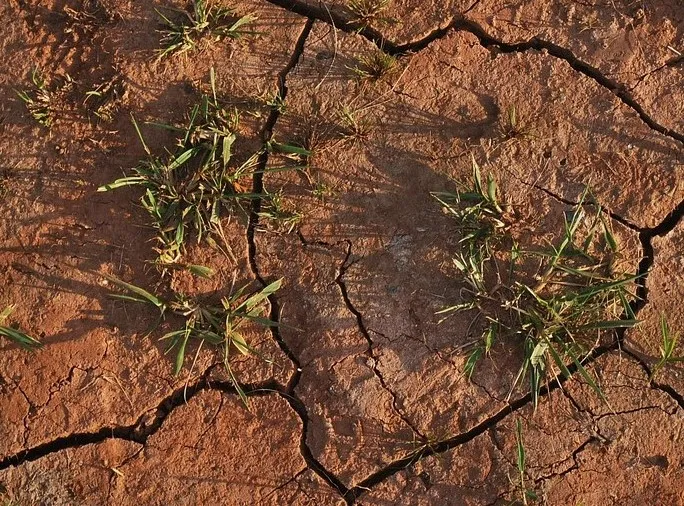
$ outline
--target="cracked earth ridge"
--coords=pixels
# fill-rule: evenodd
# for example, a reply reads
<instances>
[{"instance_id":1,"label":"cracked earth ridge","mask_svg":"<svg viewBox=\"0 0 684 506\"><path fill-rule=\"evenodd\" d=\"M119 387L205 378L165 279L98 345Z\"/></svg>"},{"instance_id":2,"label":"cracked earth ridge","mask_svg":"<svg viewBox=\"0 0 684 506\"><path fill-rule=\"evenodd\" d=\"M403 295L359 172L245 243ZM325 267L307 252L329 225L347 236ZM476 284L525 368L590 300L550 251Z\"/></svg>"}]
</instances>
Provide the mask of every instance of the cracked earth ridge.
<instances>
[{"instance_id":1,"label":"cracked earth ridge","mask_svg":"<svg viewBox=\"0 0 684 506\"><path fill-rule=\"evenodd\" d=\"M605 76L600 70L579 58L571 51L552 42L535 37L527 41L513 44L500 40L488 34L486 30L476 22L462 17L475 6L477 2L451 21L447 26L435 30L420 40L398 45L387 39L378 31L366 25L352 22L324 6L317 7L294 0L266 0L297 14L322 21L346 32L359 34L375 44L380 50L394 56L404 56L419 52L434 42L447 36L453 32L463 31L474 35L483 47L496 50L502 53L517 53L531 50L544 51L557 58L566 61L573 69L594 80L601 86L609 90L627 106L634 110L645 124L654 130L684 144L684 132L679 132L664 126L655 121L633 97L625 86Z\"/></svg>"},{"instance_id":2,"label":"cracked earth ridge","mask_svg":"<svg viewBox=\"0 0 684 506\"><path fill-rule=\"evenodd\" d=\"M450 450L465 443L494 426L510 414L531 402L529 394L513 402L509 406L465 433L424 448L405 458L394 462L348 489L314 461L306 445L306 430L307 418L305 406L291 394L297 383L300 373L298 361L274 330L274 337L288 357L298 368L286 388L272 382L256 385L245 385L244 389L248 396L262 395L268 391L279 391L301 418L304 427L302 437L303 455L310 467L341 493L350 505L366 490L371 488L398 471L423 458ZM75 434L61 438L7 458L0 462L0 470L24 461L36 460L50 453L112 438L124 439L144 444L149 436L157 432L170 412L204 389L214 389L235 394L233 387L226 383L209 383L208 378L210 367L196 383L177 390L163 401L157 410L157 415L151 424L145 424L142 420L133 425L124 427L106 427L94 433ZM683 201L656 227L640 229L623 220L628 227L639 230L643 251L643 256L637 272L642 276L639 288L640 299L634 308L637 313L647 302L647 289L645 283L653 258L652 237L665 235L675 227L684 214ZM349 301L343 279L345 271L350 265L351 243L348 243L347 255L339 271L337 282L349 309L357 318L359 327L369 344L368 353L374 361L372 340L363 322L363 317ZM311 12L307 11L309 20L297 44L297 49L290 63L280 76L280 88L284 99L287 91L285 80L288 72L296 65L313 22ZM250 263L257 279L263 283L255 259L254 231L258 221L259 200L257 200L251 216L248 237L250 248ZM467 29L479 37L485 46L490 45L500 46L503 50L522 51L529 49L540 49L538 41L510 46L491 39L486 39ZM432 41L446 34L445 32L408 45L398 46L385 45L385 50L401 53L426 47ZM554 55L567 61L578 71L595 78L599 83L620 95L616 85L588 74L591 68L580 62L574 66L567 53ZM619 97L628 105L637 111L644 121L655 130L684 142L684 137L650 122L638 105L626 102L624 97ZM621 336L617 335L615 343L595 351L587 361L587 365L608 352L619 348ZM274 109L269 116L262 138L265 142L270 138L279 113ZM654 382L653 387L666 393L684 407L682 396L671 388ZM565 380L559 378L540 394L545 395L560 387ZM577 466L576 457L591 443L591 439L584 442L571 456ZM271 296L272 315L276 321L279 313L277 299ZM648 365L635 355L628 352L629 356L640 364L646 372L650 372ZM263 188L261 174L256 174L254 180L255 191ZM268 155L264 153L260 162L260 167L265 167ZM459 29L459 20L448 29ZM360 32L375 42L371 33ZM378 377L386 390L382 377ZM286 3L279 0L271 3ZM412 425L403 417L407 424Z\"/></svg>"},{"instance_id":3,"label":"cracked earth ridge","mask_svg":"<svg viewBox=\"0 0 684 506\"><path fill-rule=\"evenodd\" d=\"M344 280L345 273L355 262L352 258L352 245L351 241L346 241L347 245L345 256L339 268L335 281L339 288L344 302L350 313L352 313L356 319L359 330L367 342L366 355L369 359L373 373L380 383L381 387L391 395L392 399L392 406L394 411L407 426L419 437L422 442L427 442L428 438L417 428L403 411L398 407L397 395L388 385L379 368L379 359L376 355L374 349L374 343L364 322L363 316L350 300L347 287Z\"/></svg>"},{"instance_id":4,"label":"cracked earth ridge","mask_svg":"<svg viewBox=\"0 0 684 506\"><path fill-rule=\"evenodd\" d=\"M469 430L451 438L425 446L408 456L394 462L366 478L350 489L345 498L349 503L353 503L367 491L398 472L427 457L449 451L470 441L498 424L512 414L529 405L533 401L530 393L513 401L507 406L495 414ZM639 278L637 290L637 301L632 305L635 316L648 302L648 292L646 284L649 271L654 262L652 239L657 236L665 236L676 227L680 220L684 219L684 202L665 217L661 223L652 228L641 230L640 235L643 255L638 267L637 274ZM620 350L637 363L650 375L650 368L641 358L623 348L625 331L622 329L615 334L615 339L611 344L597 348L590 354L583 365L587 367L603 356L613 351ZM572 375L568 378L559 376L540 391L540 397L548 395L561 387L578 369L574 366L569 368ZM653 381L652 388L664 392L684 409L684 397L669 386ZM581 450L574 454L575 458ZM589 441L582 448L587 447Z\"/></svg>"}]
</instances>

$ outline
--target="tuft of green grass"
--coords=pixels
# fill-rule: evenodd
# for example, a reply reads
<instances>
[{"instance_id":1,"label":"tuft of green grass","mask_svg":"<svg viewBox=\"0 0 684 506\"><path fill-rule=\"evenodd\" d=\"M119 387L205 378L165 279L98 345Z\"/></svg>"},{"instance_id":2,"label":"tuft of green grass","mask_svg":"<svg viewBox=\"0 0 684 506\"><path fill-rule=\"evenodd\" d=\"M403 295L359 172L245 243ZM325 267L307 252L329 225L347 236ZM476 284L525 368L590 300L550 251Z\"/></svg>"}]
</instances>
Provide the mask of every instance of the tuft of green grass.
<instances>
[{"instance_id":1,"label":"tuft of green grass","mask_svg":"<svg viewBox=\"0 0 684 506\"><path fill-rule=\"evenodd\" d=\"M466 250L469 258L468 262L461 254L461 264L479 264L490 257L490 244L507 228L506 217L503 204L499 202L498 189L496 182L490 174L483 183L480 167L472 157L472 176L473 184L472 188L464 188L456 193L442 192L432 192L433 197L437 199L443 207L443 210L455 218L463 235L459 242L466 245Z\"/></svg>"},{"instance_id":2,"label":"tuft of green grass","mask_svg":"<svg viewBox=\"0 0 684 506\"><path fill-rule=\"evenodd\" d=\"M351 23L357 23L366 26L375 21L379 21L383 20L383 13L387 10L390 5L392 0L348 0L347 6L354 16Z\"/></svg>"},{"instance_id":3,"label":"tuft of green grass","mask_svg":"<svg viewBox=\"0 0 684 506\"><path fill-rule=\"evenodd\" d=\"M574 368L603 399L603 394L582 363L595 346L616 329L633 327L638 323L631 308L635 276L613 272L613 260L619 255L617 242L600 207L587 203L588 189L584 192L577 206L565 215L564 228L557 242L549 247L521 250L508 233L512 221L505 205L500 203L496 183L490 175L484 184L477 165L473 159L473 185L454 194L442 193L433 194L447 212L455 217L462 236L460 250L452 259L465 284L462 290L463 300L438 312L445 317L464 311L476 311L476 319L483 318L485 323L480 342L467 357L464 371L468 378L472 375L479 360L488 355L496 342L516 343L524 350L522 363L510 391L527 379L536 409L541 387L558 374L569 377ZM585 212L592 206L597 210L592 215Z\"/></svg>"},{"instance_id":4,"label":"tuft of green grass","mask_svg":"<svg viewBox=\"0 0 684 506\"><path fill-rule=\"evenodd\" d=\"M514 104L508 108L505 116L499 121L499 132L505 143L506 142L510 142L533 139L535 135L530 119L521 119L517 106Z\"/></svg>"},{"instance_id":5,"label":"tuft of green grass","mask_svg":"<svg viewBox=\"0 0 684 506\"><path fill-rule=\"evenodd\" d=\"M47 82L41 71L36 68L32 71L31 78L34 87L28 90L16 91L17 94L24 103L30 115L41 125L49 129L54 121L52 105L53 96L52 92L48 89Z\"/></svg>"},{"instance_id":6,"label":"tuft of green grass","mask_svg":"<svg viewBox=\"0 0 684 506\"><path fill-rule=\"evenodd\" d=\"M133 174L100 187L97 191L108 191L127 186L142 186L145 191L140 201L151 217L160 244L158 248L158 264L166 265L178 262L185 250L185 245L189 232L196 234L198 243L209 233L216 232L222 216L244 208L244 204L261 196L251 192L251 180L255 171L260 153L255 153L242 163L235 163L233 157L233 146L237 139L236 131L239 119L237 111L224 109L217 99L212 71L212 96L202 96L201 102L191 110L187 126L180 128L163 125L157 125L181 134L175 150L162 157L152 156L145 143L137 123L133 120L141 141L150 156L133 169Z\"/></svg>"},{"instance_id":7,"label":"tuft of green grass","mask_svg":"<svg viewBox=\"0 0 684 506\"><path fill-rule=\"evenodd\" d=\"M191 11L186 11L173 9L173 14L166 15L161 12L157 11L165 26L160 32L162 49L159 50L158 60L173 54L181 54L191 50L195 50L202 39L210 38L216 41L227 38L232 39L238 39L246 35L256 33L245 29L248 25L254 22L257 18L251 15L238 16L233 9L215 5L212 1L200 0L193 0Z\"/></svg>"},{"instance_id":8,"label":"tuft of green grass","mask_svg":"<svg viewBox=\"0 0 684 506\"><path fill-rule=\"evenodd\" d=\"M175 150L161 157L152 155L144 140L137 122L133 122L143 146L149 156L133 169L133 174L98 187L99 193L129 186L141 186L144 190L141 200L142 207L147 211L158 237L157 264L163 269L179 263L185 251L188 238L193 233L198 243L212 235L224 239L220 223L223 217L231 217L238 212L248 213L245 205L255 200L263 200L276 212L283 199L278 194L256 193L252 191L253 179L256 173L290 170L294 167L276 167L259 171L259 160L263 151L256 152L242 162L234 162L233 147L238 140L237 133L239 118L238 110L224 108L217 97L213 68L210 74L211 94L202 96L200 103L191 109L186 126L179 128L168 125L154 124L180 134ZM307 151L297 146L270 141L262 149L298 157ZM274 212L272 217L290 223L296 216Z\"/></svg>"},{"instance_id":9,"label":"tuft of green grass","mask_svg":"<svg viewBox=\"0 0 684 506\"><path fill-rule=\"evenodd\" d=\"M370 122L360 111L352 109L349 105L343 105L337 112L340 131L343 138L352 142L353 143L367 139L370 133L371 127Z\"/></svg>"},{"instance_id":10,"label":"tuft of green grass","mask_svg":"<svg viewBox=\"0 0 684 506\"><path fill-rule=\"evenodd\" d=\"M319 178L318 179L313 187L311 194L320 201L323 202L327 199L332 197L336 195L336 191L334 187Z\"/></svg>"},{"instance_id":11,"label":"tuft of green grass","mask_svg":"<svg viewBox=\"0 0 684 506\"><path fill-rule=\"evenodd\" d=\"M370 53L363 55L357 58L356 65L351 69L358 78L362 80L377 81L390 75L395 72L398 67L398 60L396 57L379 50L375 50Z\"/></svg>"},{"instance_id":12,"label":"tuft of green grass","mask_svg":"<svg viewBox=\"0 0 684 506\"><path fill-rule=\"evenodd\" d=\"M672 363L682 362L684 361L684 357L680 356L675 356L675 351L679 338L679 334L673 334L665 318L665 314L662 314L660 320L660 327L662 340L662 344L660 348L661 358L652 370L649 378L649 382L653 381L655 377L662 368Z\"/></svg>"},{"instance_id":13,"label":"tuft of green grass","mask_svg":"<svg viewBox=\"0 0 684 506\"><path fill-rule=\"evenodd\" d=\"M260 211L258 214L260 218L269 220L274 223L282 230L286 233L291 233L294 229L303 219L303 215L299 212L288 207L284 199L282 191L264 195Z\"/></svg>"},{"instance_id":14,"label":"tuft of green grass","mask_svg":"<svg viewBox=\"0 0 684 506\"><path fill-rule=\"evenodd\" d=\"M0 325L0 336L4 337L18 345L26 349L34 349L40 347L41 345L40 341L22 331L9 326ZM14 310L14 306L10 305L0 312L0 324L4 323Z\"/></svg>"},{"instance_id":15,"label":"tuft of green grass","mask_svg":"<svg viewBox=\"0 0 684 506\"><path fill-rule=\"evenodd\" d=\"M246 341L243 334L243 329L249 322L266 328L278 325L267 316L268 297L281 288L282 279L277 280L257 291L248 294L245 286L236 290L231 290L231 294L221 299L219 304L212 304L206 301L174 293L173 298L169 300L112 276L104 276L124 292L111 295L121 300L145 304L155 307L160 313L160 318L164 319L168 314L172 314L184 320L184 325L165 334L159 339L168 342L166 353L175 351L174 374L178 375L184 366L187 346L190 341L200 341L200 348L204 342L221 350L224 367L241 397L246 403L246 398L230 366L230 357L236 351L243 355L257 354ZM201 273L207 273L206 267L194 266Z\"/></svg>"}]
</instances>

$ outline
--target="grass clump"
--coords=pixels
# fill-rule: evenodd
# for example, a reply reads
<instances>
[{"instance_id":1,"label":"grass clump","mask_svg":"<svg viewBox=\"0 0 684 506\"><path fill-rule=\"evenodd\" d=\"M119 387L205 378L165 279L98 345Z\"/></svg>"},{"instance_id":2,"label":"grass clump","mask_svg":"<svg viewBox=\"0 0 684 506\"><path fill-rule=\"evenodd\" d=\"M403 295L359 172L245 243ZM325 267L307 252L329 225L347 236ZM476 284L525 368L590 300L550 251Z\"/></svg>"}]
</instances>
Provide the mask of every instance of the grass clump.
<instances>
[{"instance_id":1,"label":"grass clump","mask_svg":"<svg viewBox=\"0 0 684 506\"><path fill-rule=\"evenodd\" d=\"M226 242L220 222L223 217L232 217L237 211L247 215L247 204L259 199L265 207L271 206L277 211L282 200L279 193L256 193L252 191L254 175L257 173L261 151L254 153L244 161L236 162L232 149L236 142L239 117L237 110L224 108L217 97L213 69L211 73L211 94L202 97L200 103L191 110L186 127L179 128L167 125L155 125L180 134L175 149L161 157L152 156L134 119L134 124L144 148L149 156L133 169L133 174L102 186L97 190L101 192L129 186L141 186L144 190L141 200L142 207L148 212L159 242L157 264L163 268L178 264L184 254L188 237L193 234L199 243L203 238L213 235ZM284 152L303 152L302 148L281 143L268 143L263 149ZM273 213L273 219L293 220L292 216ZM267 171L289 171L289 167L275 167Z\"/></svg>"},{"instance_id":2,"label":"grass clump","mask_svg":"<svg viewBox=\"0 0 684 506\"><path fill-rule=\"evenodd\" d=\"M350 106L344 105L337 111L338 121L338 128L343 139L356 143L367 139L371 130L371 124L367 117L359 110L355 110Z\"/></svg>"},{"instance_id":3,"label":"grass clump","mask_svg":"<svg viewBox=\"0 0 684 506\"><path fill-rule=\"evenodd\" d=\"M230 367L230 356L236 351L243 355L250 355L256 351L246 342L242 331L249 322L266 328L278 325L266 316L268 297L281 287L282 280L278 280L248 295L245 287L234 290L226 297L221 298L220 304L212 304L206 301L176 293L168 300L112 276L105 277L123 290L126 294L114 294L113 296L120 299L150 305L158 309L162 319L171 313L185 321L182 326L163 335L160 340L168 341L167 353L175 350L174 374L179 374L185 363L185 356L188 343L192 340L200 342L197 354L205 342L220 349L224 366L238 392L246 403L246 397ZM207 268L200 266L193 266L196 273L205 275L209 272Z\"/></svg>"},{"instance_id":4,"label":"grass clump","mask_svg":"<svg viewBox=\"0 0 684 506\"><path fill-rule=\"evenodd\" d=\"M653 381L655 377L662 368L670 364L684 361L684 357L680 356L675 356L675 351L679 338L679 334L673 334L666 320L664 315L661 315L660 326L662 340L662 344L660 348L661 357L660 359L653 368L650 375L649 381Z\"/></svg>"},{"instance_id":5,"label":"grass clump","mask_svg":"<svg viewBox=\"0 0 684 506\"><path fill-rule=\"evenodd\" d=\"M196 49L202 39L209 37L216 41L227 38L238 39L253 32L245 29L247 25L254 22L257 18L251 15L237 16L233 9L217 6L210 1L202 0L192 0L190 11L178 10L173 10L177 16L170 15L168 16L159 11L158 12L165 26L160 32L162 36L158 59L161 59L172 54L179 54Z\"/></svg>"},{"instance_id":6,"label":"grass clump","mask_svg":"<svg viewBox=\"0 0 684 506\"><path fill-rule=\"evenodd\" d=\"M349 0L347 6L354 16L351 22L366 26L375 21L382 20L383 13L387 10L390 5L392 0Z\"/></svg>"},{"instance_id":7,"label":"grass clump","mask_svg":"<svg viewBox=\"0 0 684 506\"><path fill-rule=\"evenodd\" d=\"M33 88L21 91L16 91L19 97L25 105L31 117L44 127L50 128L54 120L52 103L53 99L53 94L48 88L47 82L41 71L37 68L32 71L31 80L33 84Z\"/></svg>"},{"instance_id":8,"label":"grass clump","mask_svg":"<svg viewBox=\"0 0 684 506\"><path fill-rule=\"evenodd\" d=\"M84 102L83 102L96 117L102 121L109 123L113 121L119 108L119 101L124 96L125 90L125 82L120 78L116 77L93 87L95 88L86 92Z\"/></svg>"},{"instance_id":9,"label":"grass clump","mask_svg":"<svg viewBox=\"0 0 684 506\"><path fill-rule=\"evenodd\" d=\"M144 141L137 124L133 121L149 157L133 169L133 174L100 187L97 191L107 191L126 186L142 186L145 190L140 202L152 219L152 224L158 235L158 263L165 266L179 261L184 251L189 231L195 234L199 243L207 233L217 232L220 236L220 219L225 213L229 216L248 202L261 196L250 192L251 180L257 164L259 152L240 163L235 163L232 150L237 138L236 132L239 119L237 112L224 109L217 100L212 73L212 96L202 96L201 102L191 110L187 126L178 128L165 125L161 126L182 134L174 151L162 157L152 156Z\"/></svg>"},{"instance_id":10,"label":"grass clump","mask_svg":"<svg viewBox=\"0 0 684 506\"><path fill-rule=\"evenodd\" d=\"M376 50L368 54L362 55L357 59L356 65L351 69L357 77L362 80L373 81L377 81L392 74L398 68L398 59L394 56L386 53L380 50Z\"/></svg>"},{"instance_id":11,"label":"grass clump","mask_svg":"<svg viewBox=\"0 0 684 506\"><path fill-rule=\"evenodd\" d=\"M536 408L541 387L558 373L569 378L571 369L577 370L600 396L600 389L581 364L608 332L637 325L630 303L635 297L631 291L637 277L614 272L614 261L619 256L617 243L600 207L587 202L588 190L584 192L578 204L564 215L564 229L555 243L545 247L534 244L523 251L510 235L513 220L506 205L500 202L496 183L490 175L484 184L478 166L473 159L473 185L454 194L442 193L434 194L445 210L455 218L462 233L461 250L453 259L454 265L464 278L463 302L439 311L446 317L456 312L475 311L475 319L485 320L480 342L469 355L465 365L465 374L470 378L480 358L489 354L496 341L512 342L522 347L523 360L510 391L527 379ZM588 212L593 207L596 213Z\"/></svg>"},{"instance_id":12,"label":"grass clump","mask_svg":"<svg viewBox=\"0 0 684 506\"><path fill-rule=\"evenodd\" d=\"M41 343L35 338L21 331L9 326L2 325L12 313L14 309L14 306L10 305L0 312L0 336L4 337L18 345L26 349L34 349L40 347Z\"/></svg>"}]
</instances>

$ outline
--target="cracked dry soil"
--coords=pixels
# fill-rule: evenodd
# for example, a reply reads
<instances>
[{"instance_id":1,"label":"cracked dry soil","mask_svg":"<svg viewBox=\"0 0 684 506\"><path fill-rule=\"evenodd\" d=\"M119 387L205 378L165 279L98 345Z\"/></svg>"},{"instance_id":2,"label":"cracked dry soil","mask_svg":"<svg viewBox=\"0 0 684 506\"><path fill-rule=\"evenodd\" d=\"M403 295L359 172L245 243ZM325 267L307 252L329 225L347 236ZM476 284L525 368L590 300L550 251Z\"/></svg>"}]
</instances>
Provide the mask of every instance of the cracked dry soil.
<instances>
[{"instance_id":1,"label":"cracked dry soil","mask_svg":"<svg viewBox=\"0 0 684 506\"><path fill-rule=\"evenodd\" d=\"M0 87L5 98L0 104L0 273L0 306L16 304L15 322L45 343L35 354L0 341L0 505L144 504L501 505L521 500L516 467L516 420L521 420L527 453L526 486L537 494L537 505L684 505L682 432L684 408L684 377L680 366L665 367L652 383L648 377L659 356L659 316L666 313L674 332L684 330L684 148L684 4L677 0L547 0L395 0L381 17L360 24L343 0L237 0L229 4L240 14L257 15L252 36L206 44L189 55L154 61L159 42L157 7L185 7L184 2L112 0L9 0L0 5ZM635 309L643 323L596 348L585 363L610 402L604 404L578 374L549 383L535 413L530 394L520 388L508 396L520 351L501 342L469 381L462 373L466 347L479 332L465 316L439 324L435 312L459 297L460 282L450 262L460 237L430 195L468 177L472 154L494 175L532 237L548 240L588 184L620 241L625 269L640 276ZM178 270L170 273L170 288L192 294L222 293L233 282L259 287L282 276L285 286L270 299L271 315L281 326L248 332L247 339L263 357L237 357L232 365L250 401L243 405L213 350L202 348L192 368L175 377L150 310L111 300L104 273L153 288L160 280L151 266L153 236L134 189L98 194L95 188L120 176L145 156L130 119L178 125L206 87L213 66L220 97L241 113L235 156L245 159L269 142L318 143L307 171L258 171L252 181L254 191L280 191L304 219L288 234L263 220L258 199L249 213L224 222L229 256L204 244L189 248L190 263L212 266L217 275L201 282ZM13 91L27 87L35 66L56 82L71 78L52 104L55 121L50 131L34 123ZM353 70L359 58L380 50L399 58L396 73L375 83L359 80ZM83 102L85 92L110 81L118 84L112 122L99 121ZM356 109L365 132L352 142L339 136L340 106ZM514 143L501 138L501 125L513 105L531 134ZM172 145L173 133L143 125L145 139L154 154ZM281 154L261 152L260 169L276 168L292 162ZM267 103L278 92L284 108Z\"/></svg>"}]
</instances>

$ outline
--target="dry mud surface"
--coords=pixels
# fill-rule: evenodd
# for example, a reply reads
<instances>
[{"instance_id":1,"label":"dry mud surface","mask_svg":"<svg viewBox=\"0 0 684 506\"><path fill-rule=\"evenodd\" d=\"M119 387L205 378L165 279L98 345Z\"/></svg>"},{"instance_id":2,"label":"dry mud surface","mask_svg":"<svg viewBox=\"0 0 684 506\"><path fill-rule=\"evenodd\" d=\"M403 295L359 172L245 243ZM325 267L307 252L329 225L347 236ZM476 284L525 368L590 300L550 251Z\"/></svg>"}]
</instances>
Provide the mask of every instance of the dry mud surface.
<instances>
[{"instance_id":1,"label":"dry mud surface","mask_svg":"<svg viewBox=\"0 0 684 506\"><path fill-rule=\"evenodd\" d=\"M159 9L171 2L112 0L7 0L0 5L0 208L0 309L14 303L13 322L45 343L33 353L0 339L0 505L72 504L504 505L522 501L516 459L516 422L520 420L527 456L525 485L537 495L532 505L684 505L684 373L680 365L668 366L648 381L660 353L659 315L666 315L675 333L684 330L684 5L678 0L501 1L497 0L394 0L381 17L359 22L343 0L248 0L229 3L240 14L255 14L254 35L202 45L197 51L157 61ZM460 282L451 260L460 240L453 222L430 195L469 178L472 156L495 178L529 236L549 239L588 184L621 245L625 269L639 277L635 307L641 323L595 348L584 364L609 401L602 401L579 373L544 386L537 411L526 389L509 390L518 371L519 351L500 345L469 380L462 372L475 332L468 316L440 322L436 312L459 296ZM250 401L243 404L213 349L191 347L195 362L177 377L155 326L155 311L111 299L107 274L151 288L160 278L150 263L154 236L134 188L99 194L96 188L117 178L146 156L130 118L140 121L150 151L162 154L174 135L143 123L180 124L207 84L213 66L219 96L242 113L235 152L246 159L270 141L317 145L307 170L258 172L251 183L255 191L278 191L303 218L292 230L271 225L254 209L225 223L227 256L203 243L189 250L190 263L212 266L216 276L201 282L178 270L164 281L171 289L193 293L220 293L233 283L256 288L281 277L284 285L269 301L278 328L248 331L247 340L261 355L238 357L231 364ZM35 67L63 85L54 102L54 123L49 130L35 123L14 91L28 88ZM382 51L398 58L394 73L376 82L360 79L353 70L359 58ZM99 121L83 102L84 93L103 83L116 83L112 121ZM364 132L352 139L337 135L341 108L354 110ZM524 139L506 139L501 129L513 105L525 129ZM281 154L262 152L259 167L276 169L292 161Z\"/></svg>"}]
</instances>

